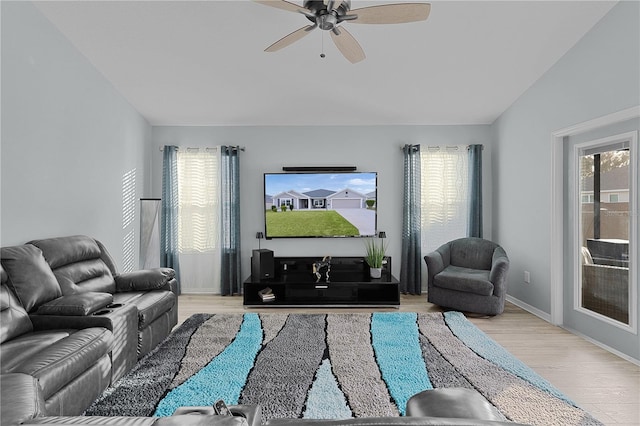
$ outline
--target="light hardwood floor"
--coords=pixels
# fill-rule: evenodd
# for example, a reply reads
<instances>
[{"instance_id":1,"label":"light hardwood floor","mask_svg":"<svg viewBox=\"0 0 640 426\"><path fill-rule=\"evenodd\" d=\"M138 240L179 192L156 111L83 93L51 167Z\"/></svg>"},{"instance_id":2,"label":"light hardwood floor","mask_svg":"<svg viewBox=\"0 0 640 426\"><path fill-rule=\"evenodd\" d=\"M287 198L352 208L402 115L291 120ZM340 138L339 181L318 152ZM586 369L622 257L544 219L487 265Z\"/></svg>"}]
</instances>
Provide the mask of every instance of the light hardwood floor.
<instances>
[{"instance_id":1,"label":"light hardwood floor","mask_svg":"<svg viewBox=\"0 0 640 426\"><path fill-rule=\"evenodd\" d=\"M604 350L593 344L508 303L503 314L495 317L481 317L469 316L469 320L583 408L607 425L640 425L640 367ZM179 324L194 313L280 312L294 313L359 312L371 312L373 309L279 308L245 309L242 304L242 298L237 296L183 295L179 299ZM440 308L426 302L426 296L410 296L402 295L399 311L418 312L439 312ZM395 309L375 309L375 311L398 311Z\"/></svg>"}]
</instances>

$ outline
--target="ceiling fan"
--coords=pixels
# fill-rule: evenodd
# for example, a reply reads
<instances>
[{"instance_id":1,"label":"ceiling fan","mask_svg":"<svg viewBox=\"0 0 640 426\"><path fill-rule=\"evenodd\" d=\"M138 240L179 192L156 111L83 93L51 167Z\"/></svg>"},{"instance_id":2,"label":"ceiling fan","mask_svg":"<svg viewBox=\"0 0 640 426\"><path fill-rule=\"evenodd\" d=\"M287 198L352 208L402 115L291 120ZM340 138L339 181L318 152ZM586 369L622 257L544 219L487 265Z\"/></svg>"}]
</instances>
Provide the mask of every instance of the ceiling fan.
<instances>
[{"instance_id":1,"label":"ceiling fan","mask_svg":"<svg viewBox=\"0 0 640 426\"><path fill-rule=\"evenodd\" d=\"M353 36L340 24L346 21L353 23L368 24L389 24L413 22L426 20L429 16L431 5L427 3L402 3L378 5L351 10L351 0L304 0L303 7L285 0L253 0L257 3L301 14L314 24L305 26L287 35L266 48L265 52L274 52L286 47L299 40L316 28L330 32L331 37L336 46L346 59L354 64L365 59L365 54L362 48Z\"/></svg>"}]
</instances>

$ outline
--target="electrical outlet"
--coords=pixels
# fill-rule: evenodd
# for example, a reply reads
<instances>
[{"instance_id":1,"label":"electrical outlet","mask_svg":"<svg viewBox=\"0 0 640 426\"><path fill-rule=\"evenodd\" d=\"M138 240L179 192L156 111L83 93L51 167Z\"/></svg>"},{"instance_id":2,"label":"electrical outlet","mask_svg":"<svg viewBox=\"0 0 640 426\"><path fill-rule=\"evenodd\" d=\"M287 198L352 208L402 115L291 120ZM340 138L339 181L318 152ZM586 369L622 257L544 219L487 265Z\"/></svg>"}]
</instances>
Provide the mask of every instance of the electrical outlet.
<instances>
[{"instance_id":1,"label":"electrical outlet","mask_svg":"<svg viewBox=\"0 0 640 426\"><path fill-rule=\"evenodd\" d=\"M524 282L528 284L531 282L531 278L530 273L529 271L524 271Z\"/></svg>"}]
</instances>

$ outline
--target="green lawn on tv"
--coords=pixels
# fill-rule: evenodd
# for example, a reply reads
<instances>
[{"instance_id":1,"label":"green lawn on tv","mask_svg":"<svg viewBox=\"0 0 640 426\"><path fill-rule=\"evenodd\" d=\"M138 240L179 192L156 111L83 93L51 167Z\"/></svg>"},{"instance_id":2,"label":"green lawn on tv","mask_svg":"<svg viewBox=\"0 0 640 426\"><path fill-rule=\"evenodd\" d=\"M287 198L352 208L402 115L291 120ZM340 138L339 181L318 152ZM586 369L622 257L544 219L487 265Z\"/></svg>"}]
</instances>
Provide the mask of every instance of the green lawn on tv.
<instances>
[{"instance_id":1,"label":"green lawn on tv","mask_svg":"<svg viewBox=\"0 0 640 426\"><path fill-rule=\"evenodd\" d=\"M273 237L293 237L306 236L310 237L321 236L356 236L360 235L358 229L337 212L329 210L305 211L288 210L284 212L280 211L276 212L269 210L266 213L266 227L268 230L268 236Z\"/></svg>"}]
</instances>

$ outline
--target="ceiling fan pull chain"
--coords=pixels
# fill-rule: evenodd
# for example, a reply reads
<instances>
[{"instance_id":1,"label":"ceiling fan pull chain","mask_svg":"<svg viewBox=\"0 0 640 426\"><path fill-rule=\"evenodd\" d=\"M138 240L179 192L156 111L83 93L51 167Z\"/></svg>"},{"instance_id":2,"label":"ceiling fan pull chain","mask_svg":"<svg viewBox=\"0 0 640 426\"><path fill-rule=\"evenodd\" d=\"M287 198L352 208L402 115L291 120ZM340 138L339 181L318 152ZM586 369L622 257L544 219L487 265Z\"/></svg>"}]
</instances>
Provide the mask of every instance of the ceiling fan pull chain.
<instances>
[{"instance_id":1,"label":"ceiling fan pull chain","mask_svg":"<svg viewBox=\"0 0 640 426\"><path fill-rule=\"evenodd\" d=\"M321 35L321 52L320 56L321 58L325 58L324 47L324 32L322 32Z\"/></svg>"}]
</instances>

